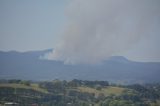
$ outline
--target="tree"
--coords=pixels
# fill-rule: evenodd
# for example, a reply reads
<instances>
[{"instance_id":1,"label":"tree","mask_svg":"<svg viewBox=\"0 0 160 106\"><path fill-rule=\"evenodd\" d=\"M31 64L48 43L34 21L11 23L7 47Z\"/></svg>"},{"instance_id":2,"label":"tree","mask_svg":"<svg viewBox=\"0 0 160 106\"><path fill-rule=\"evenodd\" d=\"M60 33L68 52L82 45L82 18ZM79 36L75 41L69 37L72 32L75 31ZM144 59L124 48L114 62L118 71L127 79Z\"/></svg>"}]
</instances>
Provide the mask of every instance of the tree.
<instances>
[{"instance_id":1,"label":"tree","mask_svg":"<svg viewBox=\"0 0 160 106\"><path fill-rule=\"evenodd\" d=\"M31 86L30 81L22 81L19 83L26 85L26 86L30 86L30 84Z\"/></svg>"}]
</instances>

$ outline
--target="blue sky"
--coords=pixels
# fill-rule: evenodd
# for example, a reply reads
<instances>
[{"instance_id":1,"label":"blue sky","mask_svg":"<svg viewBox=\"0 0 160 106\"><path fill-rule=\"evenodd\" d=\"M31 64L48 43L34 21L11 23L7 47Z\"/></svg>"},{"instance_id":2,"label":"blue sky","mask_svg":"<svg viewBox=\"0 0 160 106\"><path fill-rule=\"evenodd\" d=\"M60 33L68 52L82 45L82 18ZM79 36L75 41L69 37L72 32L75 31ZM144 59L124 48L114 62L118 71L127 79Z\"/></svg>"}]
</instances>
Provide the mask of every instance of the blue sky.
<instances>
[{"instance_id":1,"label":"blue sky","mask_svg":"<svg viewBox=\"0 0 160 106\"><path fill-rule=\"evenodd\" d=\"M100 61L112 55L121 55L126 57L132 60L141 61L160 61L160 47L159 49L160 41L160 10L159 6L160 4L159 0L132 0L131 1L119 0L115 1L109 0L47 0L0 0L0 50L7 51L13 50L20 51L40 50L54 48L57 50L52 55L55 59L67 61L87 61L91 59L96 59L92 61ZM117 20L110 19L110 16L112 16ZM133 34L133 36L128 36L127 33ZM125 42L130 42L135 44L123 43ZM142 29L139 32L138 28ZM139 24L137 29L136 25ZM147 34L152 36L146 36ZM99 44L97 47L96 43ZM148 25L150 27L145 27ZM113 35L117 33L118 35ZM95 34L95 30L97 31ZM142 34L142 38L140 34Z\"/></svg>"},{"instance_id":2,"label":"blue sky","mask_svg":"<svg viewBox=\"0 0 160 106\"><path fill-rule=\"evenodd\" d=\"M66 19L64 12L67 5L67 0L0 0L0 50L8 51L9 50L27 51L30 50L41 50L49 48L53 48L57 40L60 35L60 32L62 32L62 29L65 23L65 19Z\"/></svg>"}]
</instances>

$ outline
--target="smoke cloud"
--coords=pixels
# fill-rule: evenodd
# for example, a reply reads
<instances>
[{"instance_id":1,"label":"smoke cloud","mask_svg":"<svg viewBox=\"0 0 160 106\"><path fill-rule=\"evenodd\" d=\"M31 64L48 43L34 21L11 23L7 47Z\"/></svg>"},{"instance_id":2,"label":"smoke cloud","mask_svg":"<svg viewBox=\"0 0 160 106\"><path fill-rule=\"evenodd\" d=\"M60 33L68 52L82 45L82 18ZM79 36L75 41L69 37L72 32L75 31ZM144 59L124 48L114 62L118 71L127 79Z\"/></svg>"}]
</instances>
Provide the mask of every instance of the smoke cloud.
<instances>
[{"instance_id":1,"label":"smoke cloud","mask_svg":"<svg viewBox=\"0 0 160 106\"><path fill-rule=\"evenodd\" d=\"M160 4L160 0L73 0L68 7L66 14L68 18L68 22L65 30L62 37L52 53L48 54L48 58L50 59L63 61L67 64L87 63L91 64L100 62L115 54L117 54L122 51L128 50L130 48L144 37L151 36L151 33L154 28L155 20L160 20L160 10L159 6Z\"/></svg>"}]
</instances>

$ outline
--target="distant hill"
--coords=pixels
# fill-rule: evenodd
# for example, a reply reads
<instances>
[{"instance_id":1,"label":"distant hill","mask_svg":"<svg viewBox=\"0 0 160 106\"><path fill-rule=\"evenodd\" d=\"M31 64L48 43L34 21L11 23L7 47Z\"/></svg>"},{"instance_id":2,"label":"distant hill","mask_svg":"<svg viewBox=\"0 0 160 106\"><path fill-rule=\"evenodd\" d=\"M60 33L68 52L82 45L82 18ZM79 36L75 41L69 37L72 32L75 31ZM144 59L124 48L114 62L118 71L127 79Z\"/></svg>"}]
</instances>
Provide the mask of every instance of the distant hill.
<instances>
[{"instance_id":1,"label":"distant hill","mask_svg":"<svg viewBox=\"0 0 160 106\"><path fill-rule=\"evenodd\" d=\"M61 79L70 80L74 79L93 80L106 80L121 83L139 83L148 82L146 83L153 82L160 82L160 63L158 62L137 62L131 61L121 56L115 56L108 59L97 65L66 65L61 62L62 61L46 60L40 59L40 56L43 56L44 54L52 51L52 49L48 49L50 50L39 51L21 52L12 51L6 52L0 51L0 79L12 79L16 78L17 79L38 80L46 80Z\"/></svg>"}]
</instances>

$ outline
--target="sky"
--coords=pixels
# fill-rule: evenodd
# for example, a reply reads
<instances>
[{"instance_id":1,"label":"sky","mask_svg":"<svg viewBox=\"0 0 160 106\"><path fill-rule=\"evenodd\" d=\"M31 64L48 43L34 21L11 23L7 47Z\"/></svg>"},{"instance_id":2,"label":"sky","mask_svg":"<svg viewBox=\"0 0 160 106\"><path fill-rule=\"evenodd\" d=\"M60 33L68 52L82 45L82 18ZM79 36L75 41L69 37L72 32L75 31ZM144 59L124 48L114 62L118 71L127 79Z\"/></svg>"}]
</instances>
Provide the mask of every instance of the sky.
<instances>
[{"instance_id":1,"label":"sky","mask_svg":"<svg viewBox=\"0 0 160 106\"><path fill-rule=\"evenodd\" d=\"M0 0L0 50L8 51L11 50L23 51L34 50L41 50L51 48L53 48L60 34L59 32L62 32L62 27L64 26L65 22L65 16L64 12L67 5L67 0Z\"/></svg>"},{"instance_id":2,"label":"sky","mask_svg":"<svg viewBox=\"0 0 160 106\"><path fill-rule=\"evenodd\" d=\"M48 54L47 57L48 59L59 60L63 61L68 64L85 63L95 63L100 62L112 56L117 55L121 55L135 61L160 61L160 5L160 1L158 0L92 0L0 0L0 50L7 51L13 50L20 51L42 50L47 49L54 48L53 52Z\"/></svg>"}]
</instances>

